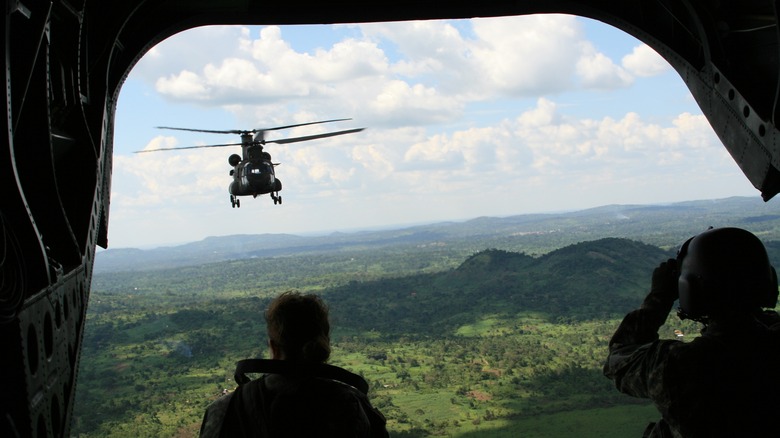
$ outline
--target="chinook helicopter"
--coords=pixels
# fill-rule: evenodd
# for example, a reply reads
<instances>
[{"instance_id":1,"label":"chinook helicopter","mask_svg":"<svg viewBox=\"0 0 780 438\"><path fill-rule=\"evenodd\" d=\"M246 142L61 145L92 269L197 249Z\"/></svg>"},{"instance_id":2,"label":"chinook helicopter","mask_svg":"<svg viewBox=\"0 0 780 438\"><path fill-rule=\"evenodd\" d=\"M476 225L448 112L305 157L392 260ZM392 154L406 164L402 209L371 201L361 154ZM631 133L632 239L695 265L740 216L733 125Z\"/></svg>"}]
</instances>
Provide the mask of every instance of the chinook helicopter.
<instances>
[{"instance_id":1,"label":"chinook helicopter","mask_svg":"<svg viewBox=\"0 0 780 438\"><path fill-rule=\"evenodd\" d=\"M254 198L262 194L269 194L275 204L282 205L282 198L279 193L282 189L282 184L275 174L275 167L281 163L272 163L270 154L264 150L264 145L268 143L286 144L360 132L366 128L359 128L292 138L269 140L265 140L265 133L269 131L287 129L309 125L351 120L347 118L303 123L262 129L244 130L212 130L161 126L156 128L175 130L224 134L236 134L241 136L241 143L233 143L182 147L150 149L134 152L138 153L218 147L242 146L242 155L233 154L228 157L228 162L232 168L229 174L234 178L229 187L230 201L233 208L240 207L239 196L250 196Z\"/></svg>"}]
</instances>

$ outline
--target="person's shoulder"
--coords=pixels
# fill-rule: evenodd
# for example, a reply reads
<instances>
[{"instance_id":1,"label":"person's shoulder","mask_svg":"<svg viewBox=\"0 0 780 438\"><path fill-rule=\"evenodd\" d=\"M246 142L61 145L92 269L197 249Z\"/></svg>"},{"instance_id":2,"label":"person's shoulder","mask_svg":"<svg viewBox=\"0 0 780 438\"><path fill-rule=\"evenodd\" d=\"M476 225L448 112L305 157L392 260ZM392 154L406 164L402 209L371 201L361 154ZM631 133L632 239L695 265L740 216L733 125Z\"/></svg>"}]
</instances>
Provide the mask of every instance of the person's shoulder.
<instances>
[{"instance_id":1,"label":"person's shoulder","mask_svg":"<svg viewBox=\"0 0 780 438\"><path fill-rule=\"evenodd\" d=\"M780 315L775 311L771 310L767 311L761 313L759 317L759 321L774 331L780 331Z\"/></svg>"},{"instance_id":2,"label":"person's shoulder","mask_svg":"<svg viewBox=\"0 0 780 438\"><path fill-rule=\"evenodd\" d=\"M368 399L367 394L363 392L354 386L339 380L332 379L320 377L314 379L316 379L319 384L331 389L332 391L344 393L362 399Z\"/></svg>"},{"instance_id":3,"label":"person's shoulder","mask_svg":"<svg viewBox=\"0 0 780 438\"><path fill-rule=\"evenodd\" d=\"M234 394L233 392L228 392L218 398L208 405L202 421L200 432L200 437L205 438L215 438L220 436L224 421L227 415L230 404Z\"/></svg>"},{"instance_id":4,"label":"person's shoulder","mask_svg":"<svg viewBox=\"0 0 780 438\"><path fill-rule=\"evenodd\" d=\"M314 376L303 377L300 383L302 388L310 392L334 395L338 395L344 397L363 399L367 399L367 395L354 386L339 380L326 377Z\"/></svg>"},{"instance_id":5,"label":"person's shoulder","mask_svg":"<svg viewBox=\"0 0 780 438\"><path fill-rule=\"evenodd\" d=\"M310 394L308 397L315 395L333 395L337 394L359 398L367 398L366 394L354 386L336 379L312 375L266 374L260 378L245 384L243 389L247 393L263 392L270 396L285 394Z\"/></svg>"}]
</instances>

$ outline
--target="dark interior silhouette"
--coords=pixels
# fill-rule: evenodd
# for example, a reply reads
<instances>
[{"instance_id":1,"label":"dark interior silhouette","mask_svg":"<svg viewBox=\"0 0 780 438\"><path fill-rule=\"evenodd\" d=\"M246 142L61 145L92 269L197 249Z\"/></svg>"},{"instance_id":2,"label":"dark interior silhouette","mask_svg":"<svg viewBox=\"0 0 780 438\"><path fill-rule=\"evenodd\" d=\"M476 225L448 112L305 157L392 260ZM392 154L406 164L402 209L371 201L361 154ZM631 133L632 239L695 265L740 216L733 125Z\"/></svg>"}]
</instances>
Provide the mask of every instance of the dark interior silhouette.
<instances>
[{"instance_id":1,"label":"dark interior silhouette","mask_svg":"<svg viewBox=\"0 0 780 438\"><path fill-rule=\"evenodd\" d=\"M80 2L57 0L50 2L6 1L4 26L5 138L0 163L0 339L2 351L0 436L69 436L84 325L96 246L107 248L115 107L123 82L134 64L153 46L171 35L199 26L219 24L317 24L482 17L551 13L565 13L591 18L619 28L657 50L681 76L728 151L765 202L780 191L780 151L777 124L780 89L778 12L774 2L755 0L732 2L648 0L571 0L485 1L467 0L435 1L343 0L338 2L237 0L127 0Z\"/></svg>"}]
</instances>

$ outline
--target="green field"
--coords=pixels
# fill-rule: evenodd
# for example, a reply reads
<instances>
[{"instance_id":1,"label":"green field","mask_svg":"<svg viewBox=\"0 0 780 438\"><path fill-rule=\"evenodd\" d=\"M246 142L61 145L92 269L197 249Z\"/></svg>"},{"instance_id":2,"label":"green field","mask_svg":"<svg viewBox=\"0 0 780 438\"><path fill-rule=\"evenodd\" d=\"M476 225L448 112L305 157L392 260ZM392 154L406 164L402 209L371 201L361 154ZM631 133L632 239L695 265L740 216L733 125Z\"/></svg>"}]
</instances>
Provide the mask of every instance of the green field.
<instances>
[{"instance_id":1,"label":"green field","mask_svg":"<svg viewBox=\"0 0 780 438\"><path fill-rule=\"evenodd\" d=\"M454 268L398 275L397 269L376 264L370 277L357 282L351 271L312 269L310 277L302 267L294 280L305 278L306 290L317 290L331 306L333 354L331 362L364 376L369 381L371 401L384 413L392 436L512 437L637 436L658 415L649 403L619 394L601 373L607 342L625 312L641 301L649 272L668 252L658 248L622 239L605 239L566 247L536 258L495 249L474 253ZM235 287L236 262L226 262L199 269L175 270L96 276L89 307L72 433L78 436L196 436L205 407L225 389L233 389L233 367L239 359L267 356L263 311L271 298L291 286L282 283L271 289L262 281L242 291ZM671 321L661 332L671 337L675 327L694 334L698 328ZM258 278L249 260L242 262L245 277ZM303 266L319 267L316 256L307 255ZM330 266L340 265L333 255L322 256ZM397 260L387 256L385 263L392 264ZM295 264L295 256L285 262Z\"/></svg>"},{"instance_id":2,"label":"green field","mask_svg":"<svg viewBox=\"0 0 780 438\"><path fill-rule=\"evenodd\" d=\"M321 294L331 308L333 362L368 379L371 401L388 417L388 427L393 437L449 436L454 437L634 437L659 416L650 403L619 394L601 372L609 338L627 312L638 306L648 289L651 273L658 263L673 256L679 243L710 226L744 226L763 239L774 265L780 264L780 218L757 198L734 198L659 206L610 206L572 213L491 218L394 230L305 238L281 235L229 236L149 251L104 251L96 260L79 371L72 434L85 437L196 436L205 407L226 389L233 389L233 367L239 359L267 356L263 311L272 297L288 289ZM688 340L698 335L698 324L671 316L659 334L670 339L680 329Z\"/></svg>"}]
</instances>

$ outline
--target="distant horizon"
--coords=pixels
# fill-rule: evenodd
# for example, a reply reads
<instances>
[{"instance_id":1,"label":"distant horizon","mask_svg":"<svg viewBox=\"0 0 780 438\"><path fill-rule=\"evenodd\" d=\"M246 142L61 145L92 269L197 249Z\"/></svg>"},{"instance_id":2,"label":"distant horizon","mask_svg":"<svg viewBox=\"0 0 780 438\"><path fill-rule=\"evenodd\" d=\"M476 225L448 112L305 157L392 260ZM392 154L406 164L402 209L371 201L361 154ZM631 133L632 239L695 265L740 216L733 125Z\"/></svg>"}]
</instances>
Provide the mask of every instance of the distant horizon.
<instances>
[{"instance_id":1,"label":"distant horizon","mask_svg":"<svg viewBox=\"0 0 780 438\"><path fill-rule=\"evenodd\" d=\"M543 215L553 215L579 212L613 206L665 206L695 202L718 201L737 198L742 199L757 199L767 204L772 200L764 202L758 194L754 197L750 196L728 196L720 198L693 199L689 200L668 202L634 203L619 204L615 203L599 205L585 208L564 210L514 214L506 215L482 215L465 218L455 219L425 221L412 223L403 223L344 229L325 230L317 232L289 232L267 233L237 233L206 236L200 239L188 241L154 244L141 246L113 247L109 245L108 249L98 248L99 252L112 250L127 249L149 250L161 248L169 248L182 246L203 241L210 238L215 238L245 235L250 236L273 235L285 235L305 237L325 237L336 233L349 234L354 234L366 231L386 231L447 223L463 223L480 218L494 218L498 219L522 216Z\"/></svg>"},{"instance_id":2,"label":"distant horizon","mask_svg":"<svg viewBox=\"0 0 780 438\"><path fill-rule=\"evenodd\" d=\"M356 230L429 223L483 216L497 217L577 210L611 204L677 202L692 199L749 196L757 192L718 138L679 74L653 49L625 32L595 20L560 13L509 17L307 26L207 26L178 33L152 48L131 70L119 93L114 131L108 242L118 248L172 245L225 234L289 233L319 234L334 230ZM283 205L275 205L269 196L243 197L240 208L230 208L228 156L239 148L203 148L141 154L134 151L207 145L235 141L239 138L200 131L159 130L157 126L220 130L272 128L333 119L349 119L269 132L269 140L310 136L328 132L367 128L361 132L297 143L268 145L282 188Z\"/></svg>"}]
</instances>

